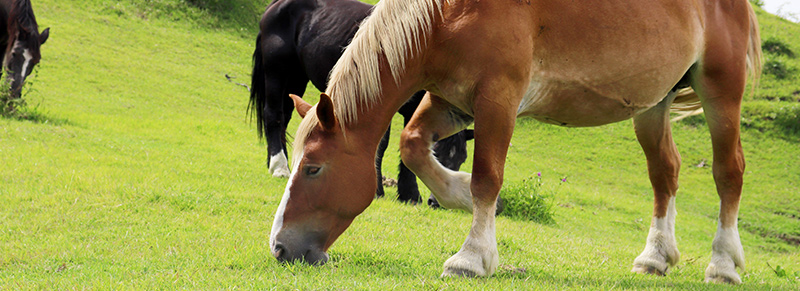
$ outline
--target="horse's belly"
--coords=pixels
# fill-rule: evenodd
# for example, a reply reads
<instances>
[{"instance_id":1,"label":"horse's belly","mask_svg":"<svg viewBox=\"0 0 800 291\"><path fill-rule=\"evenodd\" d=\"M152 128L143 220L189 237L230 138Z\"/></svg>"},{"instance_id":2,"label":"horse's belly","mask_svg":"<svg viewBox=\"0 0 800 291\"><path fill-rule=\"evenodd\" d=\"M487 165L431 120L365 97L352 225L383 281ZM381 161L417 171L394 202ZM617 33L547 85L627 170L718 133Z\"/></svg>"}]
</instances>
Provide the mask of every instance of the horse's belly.
<instances>
[{"instance_id":1,"label":"horse's belly","mask_svg":"<svg viewBox=\"0 0 800 291\"><path fill-rule=\"evenodd\" d=\"M647 95L638 94L624 97L600 93L591 88L575 84L557 84L532 82L523 98L518 110L518 116L525 116L534 118L543 122L565 126L578 127L603 125L629 119L659 103L666 95L657 97L662 94L654 93Z\"/></svg>"}]
</instances>

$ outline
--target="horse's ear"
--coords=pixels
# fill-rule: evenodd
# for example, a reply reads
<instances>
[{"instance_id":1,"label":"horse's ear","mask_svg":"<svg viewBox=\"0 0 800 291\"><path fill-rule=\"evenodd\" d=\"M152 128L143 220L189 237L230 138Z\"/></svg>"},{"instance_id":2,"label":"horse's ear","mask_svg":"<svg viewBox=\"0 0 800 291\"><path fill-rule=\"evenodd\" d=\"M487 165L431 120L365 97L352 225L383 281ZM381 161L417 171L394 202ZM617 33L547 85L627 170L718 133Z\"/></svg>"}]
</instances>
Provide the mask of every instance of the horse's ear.
<instances>
[{"instance_id":1,"label":"horse's ear","mask_svg":"<svg viewBox=\"0 0 800 291\"><path fill-rule=\"evenodd\" d=\"M293 101L295 107L298 113L301 117L302 118L304 118L306 114L312 107L312 105L311 105L300 97L296 95L292 94L289 94L289 96Z\"/></svg>"},{"instance_id":2,"label":"horse's ear","mask_svg":"<svg viewBox=\"0 0 800 291\"><path fill-rule=\"evenodd\" d=\"M320 101L317 105L316 113L321 124L324 129L330 130L336 127L337 123L336 118L334 114L334 107L331 99L326 93L322 93L320 97Z\"/></svg>"},{"instance_id":3,"label":"horse's ear","mask_svg":"<svg viewBox=\"0 0 800 291\"><path fill-rule=\"evenodd\" d=\"M48 27L40 33L39 38L40 45L45 43L47 40L49 36L49 27Z\"/></svg>"}]
</instances>

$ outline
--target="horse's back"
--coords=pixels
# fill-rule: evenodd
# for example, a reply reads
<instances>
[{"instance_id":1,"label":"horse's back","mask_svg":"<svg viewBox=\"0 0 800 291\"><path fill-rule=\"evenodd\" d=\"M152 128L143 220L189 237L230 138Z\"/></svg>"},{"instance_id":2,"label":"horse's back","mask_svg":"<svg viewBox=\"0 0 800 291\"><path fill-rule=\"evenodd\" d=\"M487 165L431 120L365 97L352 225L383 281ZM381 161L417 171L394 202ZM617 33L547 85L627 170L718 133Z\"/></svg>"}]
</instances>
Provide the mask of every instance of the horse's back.
<instances>
[{"instance_id":1,"label":"horse's back","mask_svg":"<svg viewBox=\"0 0 800 291\"><path fill-rule=\"evenodd\" d=\"M303 67L313 84L319 88L324 89L326 85L328 73L346 46L352 38L360 23L369 13L371 5L355 0L276 0L268 6L260 22L261 34L266 43L264 47L273 53L290 54L292 58L298 58L299 65Z\"/></svg>"}]
</instances>

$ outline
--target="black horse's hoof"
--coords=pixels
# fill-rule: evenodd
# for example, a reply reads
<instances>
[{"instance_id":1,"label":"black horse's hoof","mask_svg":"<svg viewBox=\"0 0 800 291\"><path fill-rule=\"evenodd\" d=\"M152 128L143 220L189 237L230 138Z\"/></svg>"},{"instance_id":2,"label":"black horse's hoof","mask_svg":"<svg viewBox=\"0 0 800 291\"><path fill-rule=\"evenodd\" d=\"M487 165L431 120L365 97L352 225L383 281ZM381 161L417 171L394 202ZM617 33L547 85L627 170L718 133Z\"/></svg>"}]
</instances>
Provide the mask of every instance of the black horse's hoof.
<instances>
[{"instance_id":1,"label":"black horse's hoof","mask_svg":"<svg viewBox=\"0 0 800 291\"><path fill-rule=\"evenodd\" d=\"M504 208L504 202L502 198L498 197L497 200L496 205L496 209L495 216L497 216L503 212Z\"/></svg>"},{"instance_id":2,"label":"black horse's hoof","mask_svg":"<svg viewBox=\"0 0 800 291\"><path fill-rule=\"evenodd\" d=\"M441 207L438 202L435 198L436 197L431 196L428 200L427 203L431 208L436 209L441 208Z\"/></svg>"},{"instance_id":3,"label":"black horse's hoof","mask_svg":"<svg viewBox=\"0 0 800 291\"><path fill-rule=\"evenodd\" d=\"M504 208L504 202L502 198L498 197L497 199L496 206L495 216L497 216L503 212ZM431 208L436 209L441 208L441 207L438 202L434 196L430 196L427 202L427 203Z\"/></svg>"}]
</instances>

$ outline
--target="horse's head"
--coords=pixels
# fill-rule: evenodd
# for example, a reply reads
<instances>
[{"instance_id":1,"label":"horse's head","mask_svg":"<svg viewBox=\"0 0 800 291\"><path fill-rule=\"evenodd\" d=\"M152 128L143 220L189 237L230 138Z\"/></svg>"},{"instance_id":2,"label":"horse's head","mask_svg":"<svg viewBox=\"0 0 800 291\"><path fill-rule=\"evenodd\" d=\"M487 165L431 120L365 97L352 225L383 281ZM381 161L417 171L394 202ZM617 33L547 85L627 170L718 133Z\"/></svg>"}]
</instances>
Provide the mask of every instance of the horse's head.
<instances>
[{"instance_id":1,"label":"horse's head","mask_svg":"<svg viewBox=\"0 0 800 291\"><path fill-rule=\"evenodd\" d=\"M376 188L376 173L374 167L375 149L366 149L352 138L345 135L334 113L332 100L323 93L318 104L313 107L298 97L292 95L298 112L304 117L298 129L294 149L292 171L280 204L276 212L270 239L271 252L280 262L300 260L313 264L324 264L328 259L327 250L352 222L354 218L366 209L372 201Z\"/></svg>"},{"instance_id":2,"label":"horse's head","mask_svg":"<svg viewBox=\"0 0 800 291\"><path fill-rule=\"evenodd\" d=\"M6 76L6 81L10 88L11 99L13 99L21 97L21 93L26 77L30 75L33 70L34 66L38 64L41 58L40 50L40 46L45 43L49 35L49 27L40 33L36 29L28 30L20 28L12 35L5 53L3 57L3 66Z\"/></svg>"}]
</instances>

